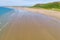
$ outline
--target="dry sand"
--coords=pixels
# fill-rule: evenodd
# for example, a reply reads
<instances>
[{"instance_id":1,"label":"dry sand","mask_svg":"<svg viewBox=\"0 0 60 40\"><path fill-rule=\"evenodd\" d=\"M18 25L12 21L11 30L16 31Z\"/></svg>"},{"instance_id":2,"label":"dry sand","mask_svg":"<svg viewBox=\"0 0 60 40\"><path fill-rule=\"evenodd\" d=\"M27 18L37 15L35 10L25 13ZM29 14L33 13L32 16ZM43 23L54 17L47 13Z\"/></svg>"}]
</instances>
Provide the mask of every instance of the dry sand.
<instances>
[{"instance_id":1,"label":"dry sand","mask_svg":"<svg viewBox=\"0 0 60 40\"><path fill-rule=\"evenodd\" d=\"M48 16L53 17L59 19L60 19L60 12L58 11L50 10L39 8L41 9L33 8L26 8L24 9L32 12L34 12L38 13Z\"/></svg>"}]
</instances>

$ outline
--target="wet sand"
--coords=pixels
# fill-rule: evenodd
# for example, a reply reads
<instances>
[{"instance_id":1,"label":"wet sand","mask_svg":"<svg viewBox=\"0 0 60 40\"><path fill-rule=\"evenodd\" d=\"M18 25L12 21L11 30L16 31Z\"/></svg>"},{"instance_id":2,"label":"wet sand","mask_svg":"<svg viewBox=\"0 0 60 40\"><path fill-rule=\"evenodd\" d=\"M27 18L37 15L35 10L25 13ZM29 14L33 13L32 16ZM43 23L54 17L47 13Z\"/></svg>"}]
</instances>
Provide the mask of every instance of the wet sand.
<instances>
[{"instance_id":1,"label":"wet sand","mask_svg":"<svg viewBox=\"0 0 60 40\"><path fill-rule=\"evenodd\" d=\"M60 20L60 12L58 11L51 10L45 9L39 8L41 9L35 8L25 8L23 9L31 12L35 12L41 14L52 17ZM19 8L20 7L16 8L19 9Z\"/></svg>"},{"instance_id":2,"label":"wet sand","mask_svg":"<svg viewBox=\"0 0 60 40\"><path fill-rule=\"evenodd\" d=\"M60 40L60 21L59 20L55 20L54 18L51 17L49 17L45 15L42 15L42 14L38 14L34 12L26 11L25 10L19 10L18 12L15 13L12 13L11 15L10 14L8 14L8 17L5 14L4 17L2 16L2 18L4 18L4 19L2 19L3 21L5 20L6 22L4 23L5 26L6 27L2 26L0 29L2 30L0 32L1 36L0 36L0 40ZM1 25L2 25L2 22L1 22ZM8 20L7 22L6 20ZM7 23L9 23L7 24ZM9 20L8 19L9 19ZM5 24L6 24L6 25ZM2 27L3 27L3 28ZM2 29L1 29L2 28Z\"/></svg>"}]
</instances>

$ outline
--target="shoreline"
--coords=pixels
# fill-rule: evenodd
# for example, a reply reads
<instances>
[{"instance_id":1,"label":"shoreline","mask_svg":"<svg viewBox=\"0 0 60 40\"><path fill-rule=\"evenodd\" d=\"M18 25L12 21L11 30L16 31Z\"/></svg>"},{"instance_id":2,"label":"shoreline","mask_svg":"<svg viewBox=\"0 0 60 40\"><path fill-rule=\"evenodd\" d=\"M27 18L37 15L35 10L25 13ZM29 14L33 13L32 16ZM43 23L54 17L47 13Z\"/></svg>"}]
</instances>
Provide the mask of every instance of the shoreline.
<instances>
[{"instance_id":1,"label":"shoreline","mask_svg":"<svg viewBox=\"0 0 60 40\"><path fill-rule=\"evenodd\" d=\"M13 8L19 10L24 10L37 13L45 15L51 17L55 18L60 20L60 12L58 11L50 10L41 8L37 9L39 8L30 8L18 7L12 7L14 6L8 8Z\"/></svg>"},{"instance_id":2,"label":"shoreline","mask_svg":"<svg viewBox=\"0 0 60 40\"><path fill-rule=\"evenodd\" d=\"M25 8L25 10L38 13L41 14L52 17L60 20L60 12L58 11L50 10L39 8L41 9L33 8Z\"/></svg>"}]
</instances>

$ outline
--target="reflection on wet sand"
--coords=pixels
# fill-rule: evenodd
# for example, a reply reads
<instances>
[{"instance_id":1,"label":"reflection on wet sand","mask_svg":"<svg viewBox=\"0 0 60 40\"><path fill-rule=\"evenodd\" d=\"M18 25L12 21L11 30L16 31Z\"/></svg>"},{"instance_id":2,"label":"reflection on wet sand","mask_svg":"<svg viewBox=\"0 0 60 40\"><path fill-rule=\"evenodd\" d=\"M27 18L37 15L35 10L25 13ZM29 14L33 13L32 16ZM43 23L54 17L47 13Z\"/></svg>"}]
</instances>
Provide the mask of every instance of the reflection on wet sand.
<instances>
[{"instance_id":1,"label":"reflection on wet sand","mask_svg":"<svg viewBox=\"0 0 60 40\"><path fill-rule=\"evenodd\" d=\"M7 18L4 19L10 19L8 18L13 19L7 23L9 24L7 25L6 26L3 30L2 28L1 34L3 35L0 36L0 40L60 40L60 23L56 20L55 20L52 18L41 14L37 14L30 12L22 10L23 11L19 11L19 12L14 14L13 16L10 16ZM3 19L2 18L2 20L3 20Z\"/></svg>"}]
</instances>

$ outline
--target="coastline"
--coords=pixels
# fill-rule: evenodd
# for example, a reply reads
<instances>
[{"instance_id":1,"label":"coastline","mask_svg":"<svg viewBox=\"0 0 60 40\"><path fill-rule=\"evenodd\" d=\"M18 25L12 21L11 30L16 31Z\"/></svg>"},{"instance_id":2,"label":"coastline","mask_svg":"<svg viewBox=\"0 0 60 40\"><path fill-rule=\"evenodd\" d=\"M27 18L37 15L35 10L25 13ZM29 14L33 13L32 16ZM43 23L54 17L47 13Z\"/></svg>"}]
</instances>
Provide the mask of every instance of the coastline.
<instances>
[{"instance_id":1,"label":"coastline","mask_svg":"<svg viewBox=\"0 0 60 40\"><path fill-rule=\"evenodd\" d=\"M25 8L25 10L38 13L41 14L48 16L53 17L60 20L60 12L58 11L51 10L45 9L39 8L41 9L35 8Z\"/></svg>"},{"instance_id":2,"label":"coastline","mask_svg":"<svg viewBox=\"0 0 60 40\"><path fill-rule=\"evenodd\" d=\"M43 15L39 15L39 14L42 14L41 12L45 12L43 10L47 11L45 9L40 9L38 10L38 9L21 8L21 7L13 8L13 9L19 10L19 13L11 13L11 15L9 15L7 14L7 16L5 15L6 17L2 19L4 21L6 20L6 23L2 27L1 31L0 31L1 32L0 40L16 40L19 39L19 40L35 40L36 39L36 40L44 40L45 39L45 40L50 40L50 39L55 40L56 39L56 40L59 40L60 38L59 37L60 37L60 31L59 30L60 30L60 20L59 21L57 20L52 19L50 17L46 16L46 14ZM31 11L33 13L29 14L29 11ZM20 10L24 10L21 12ZM7 19L9 19L9 21L7 21ZM35 14L38 14L38 15L35 15ZM37 12L39 12L39 14ZM25 11L27 11L25 12ZM3 19L4 19L4 20ZM7 24L8 23L8 24Z\"/></svg>"},{"instance_id":3,"label":"coastline","mask_svg":"<svg viewBox=\"0 0 60 40\"><path fill-rule=\"evenodd\" d=\"M37 9L39 8L27 8L16 6L18 7L13 6L8 8L11 8L19 10L24 10L37 13L37 14L41 14L51 17L55 18L60 20L60 12L58 11L50 10L41 8Z\"/></svg>"}]
</instances>

